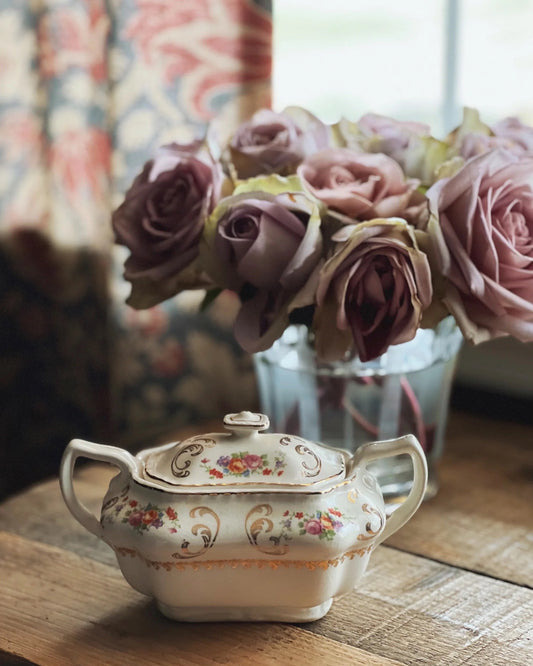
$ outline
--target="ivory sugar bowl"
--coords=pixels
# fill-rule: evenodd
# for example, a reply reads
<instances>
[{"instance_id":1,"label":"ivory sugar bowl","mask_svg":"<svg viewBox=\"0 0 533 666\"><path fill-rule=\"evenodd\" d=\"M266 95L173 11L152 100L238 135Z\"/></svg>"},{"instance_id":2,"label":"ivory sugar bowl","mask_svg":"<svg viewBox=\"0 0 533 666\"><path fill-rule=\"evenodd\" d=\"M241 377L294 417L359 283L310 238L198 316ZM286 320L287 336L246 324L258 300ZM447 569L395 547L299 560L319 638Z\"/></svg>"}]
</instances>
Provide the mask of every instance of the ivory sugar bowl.
<instances>
[{"instance_id":1,"label":"ivory sugar bowl","mask_svg":"<svg viewBox=\"0 0 533 666\"><path fill-rule=\"evenodd\" d=\"M61 462L60 481L65 502L76 519L91 532L105 541L115 552L122 573L133 588L154 598L161 612L169 618L188 621L256 620L301 622L315 620L326 614L334 599L351 591L362 577L373 549L411 518L423 498L427 480L427 468L424 454L414 435L363 445L353 454L289 435L262 433L270 425L265 415L244 412L224 417L226 433L202 434L183 441L147 449L135 456L122 449L76 439L69 443ZM412 457L414 480L410 494L387 520L382 494L375 478L365 466L378 458L406 453ZM81 504L73 489L73 472L78 456L112 464L119 469L104 498L99 520Z\"/></svg>"}]
</instances>

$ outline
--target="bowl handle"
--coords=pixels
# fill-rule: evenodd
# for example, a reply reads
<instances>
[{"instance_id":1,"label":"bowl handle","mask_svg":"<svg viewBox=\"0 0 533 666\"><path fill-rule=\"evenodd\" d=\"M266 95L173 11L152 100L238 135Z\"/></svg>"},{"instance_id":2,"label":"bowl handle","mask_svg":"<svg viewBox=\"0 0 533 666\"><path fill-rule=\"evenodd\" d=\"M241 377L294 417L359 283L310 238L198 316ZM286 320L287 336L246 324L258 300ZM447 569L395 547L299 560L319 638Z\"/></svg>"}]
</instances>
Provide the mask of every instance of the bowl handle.
<instances>
[{"instance_id":1,"label":"bowl handle","mask_svg":"<svg viewBox=\"0 0 533 666\"><path fill-rule=\"evenodd\" d=\"M99 521L78 499L73 487L73 473L77 458L84 457L114 465L120 469L120 473L126 477L130 477L132 473L139 472L140 461L124 449L112 446L98 444L74 438L68 445L63 455L60 466L59 478L62 495L67 506L74 517L90 532L101 538L103 533L102 527Z\"/></svg>"},{"instance_id":2,"label":"bowl handle","mask_svg":"<svg viewBox=\"0 0 533 666\"><path fill-rule=\"evenodd\" d=\"M424 496L427 484L428 472L426 458L422 448L414 435L409 434L396 439L388 440L366 444L356 450L353 461L354 466L367 463L381 458L403 454L409 454L412 460L414 476L412 487L406 499L392 514L387 520L385 528L374 543L377 545L389 537L407 522L417 510Z\"/></svg>"}]
</instances>

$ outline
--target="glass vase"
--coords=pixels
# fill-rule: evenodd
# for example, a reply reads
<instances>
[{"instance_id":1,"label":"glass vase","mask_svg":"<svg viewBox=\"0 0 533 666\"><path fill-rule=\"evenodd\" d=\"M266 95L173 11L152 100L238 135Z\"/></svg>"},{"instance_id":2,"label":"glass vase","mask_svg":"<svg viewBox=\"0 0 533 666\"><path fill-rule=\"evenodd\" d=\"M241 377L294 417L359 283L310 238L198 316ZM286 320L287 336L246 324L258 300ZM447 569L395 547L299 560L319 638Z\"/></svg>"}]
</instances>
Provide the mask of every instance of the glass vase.
<instances>
[{"instance_id":1,"label":"glass vase","mask_svg":"<svg viewBox=\"0 0 533 666\"><path fill-rule=\"evenodd\" d=\"M418 438L427 456L429 479L425 499L434 496L438 488L437 466L443 450L450 392L458 353L462 342L462 336L453 319L449 316L434 329L420 330L412 341L390 347L380 358L363 363L356 357L341 362L318 363L306 326L290 326L269 350L255 354L254 358L261 408L270 418L272 431L292 434L354 452L357 447L366 442L393 438L411 432ZM392 504L403 501L412 486L412 466L408 456L398 456L373 463L372 471L376 474L386 501Z\"/></svg>"}]
</instances>

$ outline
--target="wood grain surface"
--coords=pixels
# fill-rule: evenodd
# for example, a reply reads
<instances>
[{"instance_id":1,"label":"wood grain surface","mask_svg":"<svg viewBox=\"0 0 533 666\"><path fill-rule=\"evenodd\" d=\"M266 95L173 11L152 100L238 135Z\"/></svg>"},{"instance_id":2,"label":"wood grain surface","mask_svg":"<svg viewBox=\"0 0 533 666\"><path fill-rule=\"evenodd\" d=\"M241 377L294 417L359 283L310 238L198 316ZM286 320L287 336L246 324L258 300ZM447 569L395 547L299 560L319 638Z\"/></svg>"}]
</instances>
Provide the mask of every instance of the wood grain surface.
<instances>
[{"instance_id":1,"label":"wood grain surface","mask_svg":"<svg viewBox=\"0 0 533 666\"><path fill-rule=\"evenodd\" d=\"M57 478L38 485L0 504L0 561L3 593L0 597L0 664L110 664L261 664L343 665L406 664L436 666L528 666L533 660L533 428L495 422L455 413L450 420L446 450L441 469L441 486L436 498L423 504L414 518L372 555L367 573L356 590L335 603L325 619L303 625L222 623L216 624L190 624L171 622L160 615L151 601L133 591L123 579L110 548L83 529L70 515L61 498ZM102 464L80 467L76 483L77 492L87 506L97 514L113 469Z\"/></svg>"},{"instance_id":2,"label":"wood grain surface","mask_svg":"<svg viewBox=\"0 0 533 666\"><path fill-rule=\"evenodd\" d=\"M291 625L236 623L189 624L170 621L161 616L149 600L135 592L124 580L117 568L46 545L37 543L15 535L3 533L0 537L0 557L4 575L2 604L0 608L0 649L6 654L17 653L44 666L137 665L158 665L164 664L199 666L218 664L246 664L271 665L304 663L319 666L336 666L340 664L391 665L399 663L373 655L363 650Z\"/></svg>"},{"instance_id":3,"label":"wood grain surface","mask_svg":"<svg viewBox=\"0 0 533 666\"><path fill-rule=\"evenodd\" d=\"M533 587L533 427L488 420L456 412L451 419L448 430L446 451L440 467L440 489L436 497L422 506L408 524L386 541L388 545L467 569Z\"/></svg>"},{"instance_id":4,"label":"wood grain surface","mask_svg":"<svg viewBox=\"0 0 533 666\"><path fill-rule=\"evenodd\" d=\"M218 623L205 625L170 622L160 615L153 604L130 588L116 567L4 532L0 537L0 558L4 575L0 616L0 649L22 655L41 664L159 664L171 659L174 664L244 664L253 655L255 664L377 664L410 663L483 666L525 666L533 656L527 629L533 627L533 592L522 587L488 578L384 547L377 548L363 585L336 603L325 619L304 625Z\"/></svg>"}]
</instances>

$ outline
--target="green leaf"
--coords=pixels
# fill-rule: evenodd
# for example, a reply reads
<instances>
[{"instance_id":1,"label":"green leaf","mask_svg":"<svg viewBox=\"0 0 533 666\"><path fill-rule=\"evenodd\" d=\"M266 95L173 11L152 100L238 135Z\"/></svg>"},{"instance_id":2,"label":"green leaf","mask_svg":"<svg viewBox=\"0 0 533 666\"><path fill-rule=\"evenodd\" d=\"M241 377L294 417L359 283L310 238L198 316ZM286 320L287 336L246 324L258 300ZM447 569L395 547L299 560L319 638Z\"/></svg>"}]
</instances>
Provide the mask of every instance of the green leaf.
<instances>
[{"instance_id":1,"label":"green leaf","mask_svg":"<svg viewBox=\"0 0 533 666\"><path fill-rule=\"evenodd\" d=\"M275 174L255 177L240 182L235 189L234 195L245 193L265 192L269 194L275 195L287 192L303 192L304 190L302 183L299 177L295 175L284 177Z\"/></svg>"}]
</instances>

